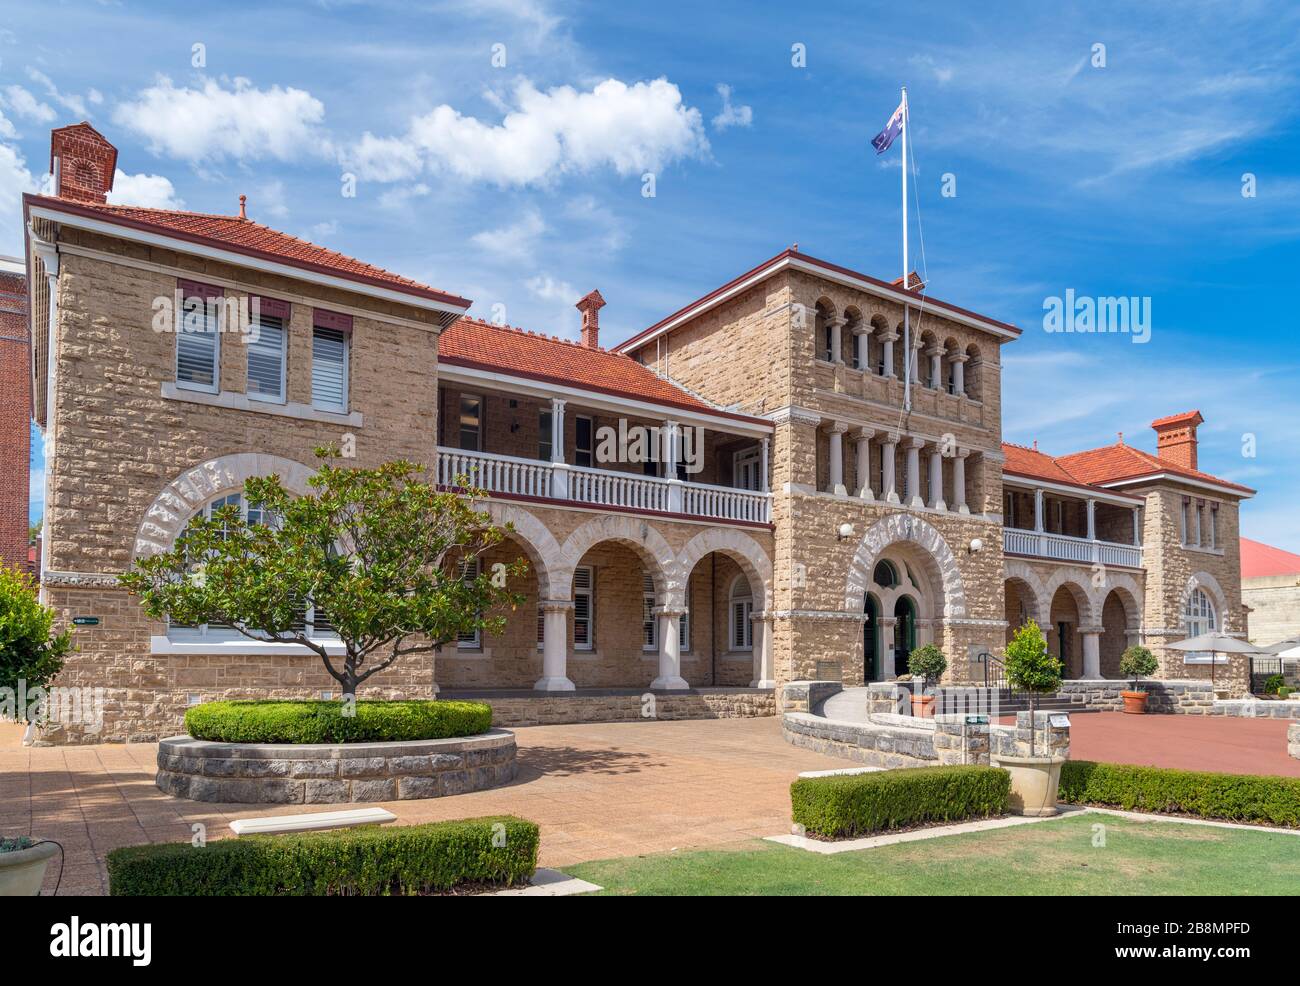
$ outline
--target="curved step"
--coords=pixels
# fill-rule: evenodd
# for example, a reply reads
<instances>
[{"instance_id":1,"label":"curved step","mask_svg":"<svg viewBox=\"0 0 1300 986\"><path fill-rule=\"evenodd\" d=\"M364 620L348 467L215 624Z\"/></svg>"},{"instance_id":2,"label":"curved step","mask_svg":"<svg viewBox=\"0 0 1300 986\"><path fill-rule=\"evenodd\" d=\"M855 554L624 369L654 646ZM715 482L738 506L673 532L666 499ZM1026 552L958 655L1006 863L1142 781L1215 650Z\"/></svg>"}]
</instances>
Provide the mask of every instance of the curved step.
<instances>
[{"instance_id":1,"label":"curved step","mask_svg":"<svg viewBox=\"0 0 1300 986\"><path fill-rule=\"evenodd\" d=\"M844 689L824 701L814 712L826 718L850 722L867 722L870 689L863 687Z\"/></svg>"}]
</instances>

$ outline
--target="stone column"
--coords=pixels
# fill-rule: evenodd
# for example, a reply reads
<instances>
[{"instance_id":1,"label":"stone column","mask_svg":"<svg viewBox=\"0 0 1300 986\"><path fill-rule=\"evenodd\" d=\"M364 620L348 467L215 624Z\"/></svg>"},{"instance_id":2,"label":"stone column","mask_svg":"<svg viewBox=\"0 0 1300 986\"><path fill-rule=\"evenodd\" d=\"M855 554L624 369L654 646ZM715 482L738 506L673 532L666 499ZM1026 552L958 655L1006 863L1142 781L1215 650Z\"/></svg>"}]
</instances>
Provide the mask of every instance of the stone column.
<instances>
[{"instance_id":1,"label":"stone column","mask_svg":"<svg viewBox=\"0 0 1300 986\"><path fill-rule=\"evenodd\" d=\"M869 372L870 368L870 327L859 320L854 324L852 331L854 338L854 348L856 364L858 368Z\"/></svg>"},{"instance_id":2,"label":"stone column","mask_svg":"<svg viewBox=\"0 0 1300 986\"><path fill-rule=\"evenodd\" d=\"M656 613L659 623L658 628L659 638L658 675L649 686L653 690L683 690L690 687L680 673L680 612L660 609Z\"/></svg>"},{"instance_id":3,"label":"stone column","mask_svg":"<svg viewBox=\"0 0 1300 986\"><path fill-rule=\"evenodd\" d=\"M1086 518L1087 522L1087 540L1096 540L1095 510L1096 500L1089 498L1087 502Z\"/></svg>"},{"instance_id":4,"label":"stone column","mask_svg":"<svg viewBox=\"0 0 1300 986\"><path fill-rule=\"evenodd\" d=\"M1133 523L1133 541L1134 545L1141 545L1142 541L1141 526L1141 507L1134 507L1132 511Z\"/></svg>"},{"instance_id":5,"label":"stone column","mask_svg":"<svg viewBox=\"0 0 1300 986\"><path fill-rule=\"evenodd\" d=\"M937 510L946 510L947 506L943 498L943 456L939 446L934 444L931 448L929 459L929 506Z\"/></svg>"},{"instance_id":6,"label":"stone column","mask_svg":"<svg viewBox=\"0 0 1300 986\"><path fill-rule=\"evenodd\" d=\"M870 483L871 474L870 451L870 443L875 433L873 429L863 427L858 430L856 437L856 466L858 486L857 495L864 499L873 500L874 496Z\"/></svg>"},{"instance_id":7,"label":"stone column","mask_svg":"<svg viewBox=\"0 0 1300 986\"><path fill-rule=\"evenodd\" d=\"M769 471L770 439L764 436L761 441L760 474L760 490L764 492L769 492Z\"/></svg>"},{"instance_id":8,"label":"stone column","mask_svg":"<svg viewBox=\"0 0 1300 986\"><path fill-rule=\"evenodd\" d=\"M840 422L834 422L828 427L829 447L829 482L832 492L838 495L847 495L847 489L844 483L843 468L843 436L847 429L847 424Z\"/></svg>"},{"instance_id":9,"label":"stone column","mask_svg":"<svg viewBox=\"0 0 1300 986\"><path fill-rule=\"evenodd\" d=\"M558 499L567 499L569 487L569 470L565 460L564 436L565 432L565 414L566 400L558 398L552 398L551 442L552 446L551 461L551 496Z\"/></svg>"},{"instance_id":10,"label":"stone column","mask_svg":"<svg viewBox=\"0 0 1300 986\"><path fill-rule=\"evenodd\" d=\"M842 316L837 316L830 319L827 324L831 327L831 362L838 364L843 364L842 343L842 329L848 320Z\"/></svg>"},{"instance_id":11,"label":"stone column","mask_svg":"<svg viewBox=\"0 0 1300 986\"><path fill-rule=\"evenodd\" d=\"M773 618L765 612L751 614L753 633L754 663L754 678L750 684L751 688L776 688L773 661Z\"/></svg>"},{"instance_id":12,"label":"stone column","mask_svg":"<svg viewBox=\"0 0 1300 986\"><path fill-rule=\"evenodd\" d=\"M1041 489L1034 490L1034 500L1035 522L1034 531L1042 533L1044 529L1044 495Z\"/></svg>"},{"instance_id":13,"label":"stone column","mask_svg":"<svg viewBox=\"0 0 1300 986\"><path fill-rule=\"evenodd\" d=\"M921 438L909 438L906 447L906 492L905 501L908 506L914 508L924 507L924 502L920 494L919 458L919 450L924 443Z\"/></svg>"},{"instance_id":14,"label":"stone column","mask_svg":"<svg viewBox=\"0 0 1300 986\"><path fill-rule=\"evenodd\" d=\"M919 357L923 348L923 344L920 339L914 336L912 344L912 352L909 356L908 360L912 375L912 382L917 385L921 385L920 365L920 361Z\"/></svg>"},{"instance_id":15,"label":"stone column","mask_svg":"<svg viewBox=\"0 0 1300 986\"><path fill-rule=\"evenodd\" d=\"M953 386L954 394L958 396L965 396L964 371L964 365L970 358L965 354L959 353L954 355L950 358L953 364Z\"/></svg>"},{"instance_id":16,"label":"stone column","mask_svg":"<svg viewBox=\"0 0 1300 986\"><path fill-rule=\"evenodd\" d=\"M882 347L882 376L888 377L895 376L893 343L899 339L899 334L890 330L880 336Z\"/></svg>"},{"instance_id":17,"label":"stone column","mask_svg":"<svg viewBox=\"0 0 1300 986\"><path fill-rule=\"evenodd\" d=\"M678 460L680 445L680 436L679 423L673 420L665 420L662 431L664 448L662 457L665 463L665 478L669 481L668 492L668 511L679 513L684 510L683 484L678 477Z\"/></svg>"},{"instance_id":18,"label":"stone column","mask_svg":"<svg viewBox=\"0 0 1300 986\"><path fill-rule=\"evenodd\" d=\"M930 382L932 387L939 390L943 390L942 357L946 351L940 346L935 346L925 352L930 359Z\"/></svg>"},{"instance_id":19,"label":"stone column","mask_svg":"<svg viewBox=\"0 0 1300 986\"><path fill-rule=\"evenodd\" d=\"M959 513L966 514L970 513L966 500L965 475L965 463L969 452L965 449L958 449L953 461L953 483L954 507Z\"/></svg>"},{"instance_id":20,"label":"stone column","mask_svg":"<svg viewBox=\"0 0 1300 986\"><path fill-rule=\"evenodd\" d=\"M896 676L894 648L895 628L897 621L897 617L881 617L878 621L881 631L881 664L883 680L893 680Z\"/></svg>"},{"instance_id":21,"label":"stone column","mask_svg":"<svg viewBox=\"0 0 1300 986\"><path fill-rule=\"evenodd\" d=\"M568 628L567 615L573 607L572 601L546 600L541 603L543 615L543 666L542 677L533 685L536 691L575 691L575 685L567 676Z\"/></svg>"},{"instance_id":22,"label":"stone column","mask_svg":"<svg viewBox=\"0 0 1300 986\"><path fill-rule=\"evenodd\" d=\"M887 502L895 504L900 502L896 480L896 450L898 439L897 435L889 434L882 443L882 496Z\"/></svg>"},{"instance_id":23,"label":"stone column","mask_svg":"<svg viewBox=\"0 0 1300 986\"><path fill-rule=\"evenodd\" d=\"M1101 679L1099 645L1101 629L1094 627L1080 627L1083 644L1083 666L1082 675L1084 679Z\"/></svg>"}]
</instances>

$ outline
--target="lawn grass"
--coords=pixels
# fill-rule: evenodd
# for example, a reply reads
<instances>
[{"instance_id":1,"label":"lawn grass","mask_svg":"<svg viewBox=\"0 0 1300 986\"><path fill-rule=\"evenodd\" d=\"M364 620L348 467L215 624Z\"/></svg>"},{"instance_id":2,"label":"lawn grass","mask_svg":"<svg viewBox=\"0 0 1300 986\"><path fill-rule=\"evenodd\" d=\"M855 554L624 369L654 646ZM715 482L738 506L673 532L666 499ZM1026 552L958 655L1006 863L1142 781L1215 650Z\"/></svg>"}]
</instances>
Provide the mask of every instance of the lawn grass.
<instances>
[{"instance_id":1,"label":"lawn grass","mask_svg":"<svg viewBox=\"0 0 1300 986\"><path fill-rule=\"evenodd\" d=\"M565 867L567 874L598 884L612 895L1177 895L1300 895L1300 836L1167 822L1140 822L1096 813L1014 827L825 856L760 840L743 843L733 849L680 852L597 861ZM1105 846L1093 846L1096 825L1104 826Z\"/></svg>"}]
</instances>

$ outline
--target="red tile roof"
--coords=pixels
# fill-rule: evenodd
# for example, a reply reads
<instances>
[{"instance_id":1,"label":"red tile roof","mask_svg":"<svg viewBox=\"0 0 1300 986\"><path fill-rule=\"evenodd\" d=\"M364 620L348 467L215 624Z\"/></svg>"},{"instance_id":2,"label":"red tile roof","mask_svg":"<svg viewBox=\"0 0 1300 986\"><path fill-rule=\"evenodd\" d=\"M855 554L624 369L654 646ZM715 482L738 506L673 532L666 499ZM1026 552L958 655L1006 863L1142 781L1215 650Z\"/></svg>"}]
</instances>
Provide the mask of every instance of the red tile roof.
<instances>
[{"instance_id":1,"label":"red tile roof","mask_svg":"<svg viewBox=\"0 0 1300 986\"><path fill-rule=\"evenodd\" d=\"M500 326L467 316L459 319L441 334L439 344L440 363L487 370L575 387L698 412L756 422L767 420L719 409L666 380L629 356L509 326Z\"/></svg>"},{"instance_id":2,"label":"red tile roof","mask_svg":"<svg viewBox=\"0 0 1300 986\"><path fill-rule=\"evenodd\" d=\"M1003 468L1004 474L1029 478L1078 488L1084 491L1095 488L1063 466L1060 460L1035 449L1004 442L1001 447L1005 457ZM1130 496L1113 490L1105 490L1106 495Z\"/></svg>"},{"instance_id":3,"label":"red tile roof","mask_svg":"<svg viewBox=\"0 0 1300 986\"><path fill-rule=\"evenodd\" d=\"M39 206L231 251L439 301L466 310L472 302L383 269L238 216L71 201L58 197L27 195L24 199L25 207Z\"/></svg>"},{"instance_id":4,"label":"red tile roof","mask_svg":"<svg viewBox=\"0 0 1300 986\"><path fill-rule=\"evenodd\" d=\"M1208 473L1179 466L1142 450L1119 442L1111 445L1058 457L1058 462L1082 481L1096 485L1164 473L1215 484L1250 495L1256 492L1251 488L1230 482Z\"/></svg>"},{"instance_id":5,"label":"red tile roof","mask_svg":"<svg viewBox=\"0 0 1300 986\"><path fill-rule=\"evenodd\" d=\"M1193 410L1159 418L1151 422L1151 428L1157 428L1187 422L1192 422L1201 423L1204 419L1199 410Z\"/></svg>"},{"instance_id":6,"label":"red tile roof","mask_svg":"<svg viewBox=\"0 0 1300 986\"><path fill-rule=\"evenodd\" d=\"M1300 575L1300 555L1256 541L1239 537L1240 551L1241 577L1246 578L1286 575Z\"/></svg>"}]
</instances>

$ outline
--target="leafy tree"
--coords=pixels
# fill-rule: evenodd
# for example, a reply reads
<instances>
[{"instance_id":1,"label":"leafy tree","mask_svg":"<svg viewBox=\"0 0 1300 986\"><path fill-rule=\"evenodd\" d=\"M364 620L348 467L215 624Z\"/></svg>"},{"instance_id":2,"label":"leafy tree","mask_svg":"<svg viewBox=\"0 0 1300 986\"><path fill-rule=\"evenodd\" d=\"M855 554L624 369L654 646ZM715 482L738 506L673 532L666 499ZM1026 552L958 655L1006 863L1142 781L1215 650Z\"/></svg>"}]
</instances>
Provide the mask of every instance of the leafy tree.
<instances>
[{"instance_id":1,"label":"leafy tree","mask_svg":"<svg viewBox=\"0 0 1300 986\"><path fill-rule=\"evenodd\" d=\"M219 507L210 518L196 517L169 551L143 559L119 580L138 597L149 617L189 625L225 623L251 639L300 645L318 655L345 695L354 695L362 683L409 654L432 651L470 632L501 632L506 618L488 612L505 605L515 609L524 597L509 590L509 582L527 571L523 558L470 575L470 564L500 543L509 529L497 527L474 503L486 495L461 478L461 492L444 491L425 479L422 468L408 461L394 461L372 469L335 466L333 448L317 449L322 468L309 480L311 491L299 497L284 488L278 476L249 479L243 488L246 500L259 508L264 522L248 522L234 506ZM306 635L301 620L309 607L327 615L345 647L341 666L328 654L325 644Z\"/></svg>"},{"instance_id":2,"label":"leafy tree","mask_svg":"<svg viewBox=\"0 0 1300 986\"><path fill-rule=\"evenodd\" d=\"M62 670L65 656L71 649L71 638L68 632L53 634L54 610L39 602L35 584L27 573L0 564L0 688L9 689L16 695L21 681L30 695L36 688L47 689L52 679ZM15 704L14 712L30 719L29 710L19 709Z\"/></svg>"},{"instance_id":3,"label":"leafy tree","mask_svg":"<svg viewBox=\"0 0 1300 986\"><path fill-rule=\"evenodd\" d=\"M912 675L921 679L922 689L926 688L931 681L938 682L947 669L948 664L946 658L941 650L937 645L930 643L917 648L910 652L908 659L908 667Z\"/></svg>"},{"instance_id":4,"label":"leafy tree","mask_svg":"<svg viewBox=\"0 0 1300 986\"><path fill-rule=\"evenodd\" d=\"M1129 647L1122 653L1119 666L1121 674L1132 679L1134 692L1139 690L1138 678L1150 676L1157 672L1159 666L1157 660L1149 649L1140 645L1134 645Z\"/></svg>"},{"instance_id":5,"label":"leafy tree","mask_svg":"<svg viewBox=\"0 0 1300 986\"><path fill-rule=\"evenodd\" d=\"M29 525L29 540L33 541L41 535L43 527L43 519L38 518L35 522Z\"/></svg>"},{"instance_id":6,"label":"leafy tree","mask_svg":"<svg viewBox=\"0 0 1300 986\"><path fill-rule=\"evenodd\" d=\"M1063 664L1050 654L1045 638L1039 626L1031 619L1015 631L1012 640L1006 647L1005 662L1007 679L1011 687L1028 693L1032 724L1035 710L1035 695L1042 693L1054 693L1059 689L1062 678ZM1037 731L1031 728L1031 736Z\"/></svg>"}]
</instances>

